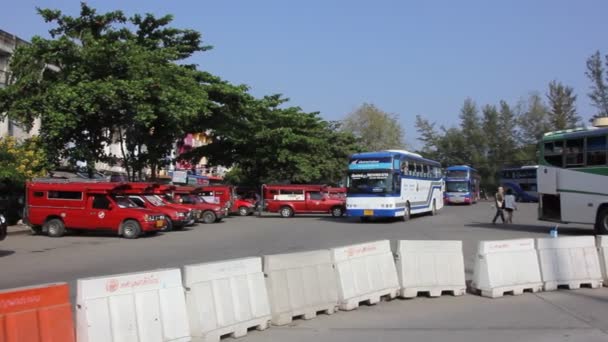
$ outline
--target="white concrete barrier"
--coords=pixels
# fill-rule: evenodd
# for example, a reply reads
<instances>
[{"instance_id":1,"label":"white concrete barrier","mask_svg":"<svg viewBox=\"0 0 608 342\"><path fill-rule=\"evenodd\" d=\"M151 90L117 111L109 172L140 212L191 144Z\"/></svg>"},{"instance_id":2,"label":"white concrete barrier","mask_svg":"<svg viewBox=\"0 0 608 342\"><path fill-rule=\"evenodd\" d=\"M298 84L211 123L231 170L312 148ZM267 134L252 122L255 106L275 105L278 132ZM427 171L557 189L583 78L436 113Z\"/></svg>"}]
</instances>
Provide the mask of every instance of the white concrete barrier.
<instances>
[{"instance_id":1,"label":"white concrete barrier","mask_svg":"<svg viewBox=\"0 0 608 342\"><path fill-rule=\"evenodd\" d=\"M395 298L399 290L399 284L395 264L388 239L372 242L335 248L331 249L334 266L338 282L339 307L343 310L351 310L357 308L360 302L365 301L374 304L380 301L381 297L385 296Z\"/></svg>"},{"instance_id":2,"label":"white concrete barrier","mask_svg":"<svg viewBox=\"0 0 608 342\"><path fill-rule=\"evenodd\" d=\"M442 292L449 292L455 296L463 295L466 289L464 264L461 241L443 241L433 240L425 241L399 240L396 247L395 260L400 286L400 296L406 298L416 297L420 293L426 292L432 297L441 296Z\"/></svg>"},{"instance_id":3,"label":"white concrete barrier","mask_svg":"<svg viewBox=\"0 0 608 342\"><path fill-rule=\"evenodd\" d=\"M560 286L564 286L570 289L578 289L582 285L594 288L600 287L602 283L602 277L597 249L595 244L595 240L593 236L580 236L576 237L540 238L536 240L540 263L543 283L546 291L556 290Z\"/></svg>"},{"instance_id":4,"label":"white concrete barrier","mask_svg":"<svg viewBox=\"0 0 608 342\"><path fill-rule=\"evenodd\" d=\"M596 238L596 242L599 256L600 260L600 264L603 280L604 286L608 286L608 235L598 235Z\"/></svg>"},{"instance_id":5,"label":"white concrete barrier","mask_svg":"<svg viewBox=\"0 0 608 342\"><path fill-rule=\"evenodd\" d=\"M336 281L332 266L329 250L318 250L305 252L284 254L268 255L264 256L264 272L267 278L266 282L271 306L272 318L272 323L276 325L284 325L290 323L295 316L301 316L305 319L315 318L318 311L323 311L328 314L334 313L337 306L338 298Z\"/></svg>"},{"instance_id":6,"label":"white concrete barrier","mask_svg":"<svg viewBox=\"0 0 608 342\"><path fill-rule=\"evenodd\" d=\"M542 282L538 258L533 239L517 239L515 240L485 241L480 241L478 245L478 251L475 261L472 287L481 292L482 296L494 298L503 296L506 292L515 295L521 295L524 291L537 292L542 290Z\"/></svg>"},{"instance_id":7,"label":"white concrete barrier","mask_svg":"<svg viewBox=\"0 0 608 342\"><path fill-rule=\"evenodd\" d=\"M247 334L248 328L254 327L260 330L266 329L270 320L270 309L260 257L240 259L184 266L183 273L191 335L198 337L202 337L204 341L219 341L221 336L230 334L234 337L241 337Z\"/></svg>"},{"instance_id":8,"label":"white concrete barrier","mask_svg":"<svg viewBox=\"0 0 608 342\"><path fill-rule=\"evenodd\" d=\"M190 337L184 292L182 285L181 273L179 269L167 269L148 272L132 273L82 279L77 280L77 304L76 308L77 326L77 341L82 342L131 342L135 341L158 342L175 342L190 341Z\"/></svg>"}]
</instances>

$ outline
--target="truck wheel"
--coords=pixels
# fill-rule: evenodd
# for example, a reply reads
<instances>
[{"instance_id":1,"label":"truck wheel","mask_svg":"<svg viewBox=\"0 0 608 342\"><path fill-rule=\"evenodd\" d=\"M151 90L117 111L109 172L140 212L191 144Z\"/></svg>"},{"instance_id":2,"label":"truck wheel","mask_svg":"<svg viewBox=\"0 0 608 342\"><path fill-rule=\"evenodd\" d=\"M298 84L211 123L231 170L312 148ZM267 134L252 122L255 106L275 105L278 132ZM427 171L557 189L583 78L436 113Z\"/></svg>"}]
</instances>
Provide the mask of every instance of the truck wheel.
<instances>
[{"instance_id":1,"label":"truck wheel","mask_svg":"<svg viewBox=\"0 0 608 342\"><path fill-rule=\"evenodd\" d=\"M169 216L165 216L165 220L167 224L166 224L165 228L164 228L159 231L164 232L168 232L173 230L173 223L170 217Z\"/></svg>"},{"instance_id":2,"label":"truck wheel","mask_svg":"<svg viewBox=\"0 0 608 342\"><path fill-rule=\"evenodd\" d=\"M603 208L598 215L596 223L596 233L602 235L608 234L608 208Z\"/></svg>"},{"instance_id":3,"label":"truck wheel","mask_svg":"<svg viewBox=\"0 0 608 342\"><path fill-rule=\"evenodd\" d=\"M280 215L284 218L288 218L293 216L293 211L290 207L286 206L285 206L280 209Z\"/></svg>"},{"instance_id":4,"label":"truck wheel","mask_svg":"<svg viewBox=\"0 0 608 342\"><path fill-rule=\"evenodd\" d=\"M47 220L42 228L47 232L49 237L60 237L64 235L65 233L65 226L62 220L57 218Z\"/></svg>"},{"instance_id":5,"label":"truck wheel","mask_svg":"<svg viewBox=\"0 0 608 342\"><path fill-rule=\"evenodd\" d=\"M138 238L141 234L141 228L138 222L133 220L126 220L122 225L122 236L127 239L134 239Z\"/></svg>"},{"instance_id":6,"label":"truck wheel","mask_svg":"<svg viewBox=\"0 0 608 342\"><path fill-rule=\"evenodd\" d=\"M202 219L203 223L210 224L215 222L217 217L215 213L211 211L204 211L202 215Z\"/></svg>"},{"instance_id":7,"label":"truck wheel","mask_svg":"<svg viewBox=\"0 0 608 342\"><path fill-rule=\"evenodd\" d=\"M332 207L331 213L333 217L340 217L342 216L344 212L342 208L340 207L334 207L333 209Z\"/></svg>"},{"instance_id":8,"label":"truck wheel","mask_svg":"<svg viewBox=\"0 0 608 342\"><path fill-rule=\"evenodd\" d=\"M243 206L242 206L238 208L238 214L241 216L247 216L249 213L249 211L247 207Z\"/></svg>"}]
</instances>

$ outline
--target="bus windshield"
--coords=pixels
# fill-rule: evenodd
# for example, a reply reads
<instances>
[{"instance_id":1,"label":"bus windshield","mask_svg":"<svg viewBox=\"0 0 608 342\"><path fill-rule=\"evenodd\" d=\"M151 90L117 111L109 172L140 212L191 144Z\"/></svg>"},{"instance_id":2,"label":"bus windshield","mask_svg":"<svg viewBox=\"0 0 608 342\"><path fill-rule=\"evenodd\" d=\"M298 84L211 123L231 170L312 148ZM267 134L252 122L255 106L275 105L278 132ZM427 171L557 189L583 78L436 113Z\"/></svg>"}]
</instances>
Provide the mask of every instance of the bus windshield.
<instances>
[{"instance_id":1,"label":"bus windshield","mask_svg":"<svg viewBox=\"0 0 608 342\"><path fill-rule=\"evenodd\" d=\"M446 182L446 191L449 192L459 192L464 193L469 192L469 189L468 182L464 181L460 182Z\"/></svg>"},{"instance_id":2,"label":"bus windshield","mask_svg":"<svg viewBox=\"0 0 608 342\"><path fill-rule=\"evenodd\" d=\"M391 193L393 189L391 175L389 172L352 172L349 176L348 192L352 194L363 193L361 194L370 193Z\"/></svg>"}]
</instances>

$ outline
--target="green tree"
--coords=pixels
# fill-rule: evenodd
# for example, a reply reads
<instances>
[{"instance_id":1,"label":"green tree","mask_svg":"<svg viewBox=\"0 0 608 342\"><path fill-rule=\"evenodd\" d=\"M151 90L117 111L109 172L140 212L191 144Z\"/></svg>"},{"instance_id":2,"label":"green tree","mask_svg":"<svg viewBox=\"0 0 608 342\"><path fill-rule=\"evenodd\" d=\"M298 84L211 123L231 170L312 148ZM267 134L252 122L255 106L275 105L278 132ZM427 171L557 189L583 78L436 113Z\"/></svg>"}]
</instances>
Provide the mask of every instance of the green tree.
<instances>
[{"instance_id":1,"label":"green tree","mask_svg":"<svg viewBox=\"0 0 608 342\"><path fill-rule=\"evenodd\" d=\"M416 129L418 133L418 140L424 143L420 152L429 158L433 159L437 159L438 156L438 152L437 148L439 141L442 137L435 127L437 123L431 122L419 115L416 115L416 119L415 123Z\"/></svg>"},{"instance_id":2,"label":"green tree","mask_svg":"<svg viewBox=\"0 0 608 342\"><path fill-rule=\"evenodd\" d=\"M517 110L520 114L518 116L518 124L520 132L520 140L521 148L518 159L524 162L534 162L536 158L537 143L543 134L551 130L551 125L549 121L549 110L538 93L531 93L527 99L522 100L518 103Z\"/></svg>"},{"instance_id":3,"label":"green tree","mask_svg":"<svg viewBox=\"0 0 608 342\"><path fill-rule=\"evenodd\" d=\"M40 143L40 139L36 137L28 139L22 141L18 141L11 137L0 138L0 159L3 163L0 163L0 181L23 185L24 182L38 176L43 176L46 172L47 167L46 162L45 153Z\"/></svg>"},{"instance_id":4,"label":"green tree","mask_svg":"<svg viewBox=\"0 0 608 342\"><path fill-rule=\"evenodd\" d=\"M519 148L519 135L517 130L518 126L518 119L517 115L511 107L506 101L501 100L499 104L498 131L498 140L500 143L496 160L504 166L511 164L518 164L519 162L518 154Z\"/></svg>"},{"instance_id":5,"label":"green tree","mask_svg":"<svg viewBox=\"0 0 608 342\"><path fill-rule=\"evenodd\" d=\"M91 173L97 161L111 163L120 160L132 177L146 166L156 167L164 163L173 143L188 131L188 124L200 115L205 115L208 102L206 92L199 82L203 75L182 62L194 53L209 48L201 45L200 33L194 31L177 29L167 26L172 20L171 16L156 18L152 15L127 17L119 10L98 15L97 11L82 2L79 17L64 15L58 10L41 9L37 10L45 21L54 23L50 40L35 36L31 44L19 46L12 60L11 67L15 78L13 84L0 92L0 112L6 111L9 117L28 126L38 117L42 123L40 135L46 146L50 158L55 161L65 158L71 161L86 161ZM119 141L122 152L121 156L106 155L105 147Z\"/></svg>"},{"instance_id":6,"label":"green tree","mask_svg":"<svg viewBox=\"0 0 608 342\"><path fill-rule=\"evenodd\" d=\"M211 144L194 149L183 157L195 160L203 156L209 157L209 162L214 164L233 165L233 169L228 176L231 181L243 184L258 185L265 183L307 183L311 182L326 183L337 183L344 177L347 165L348 156L358 150L354 136L341 130L339 124L322 120L318 113L307 113L296 107L284 107L287 101L279 95L267 96L258 100L248 95L242 96L237 92L232 100L224 99L225 105L213 109L227 118L237 115L238 119L230 122L234 124L219 123L213 124L210 133L213 139Z\"/></svg>"},{"instance_id":7,"label":"green tree","mask_svg":"<svg viewBox=\"0 0 608 342\"><path fill-rule=\"evenodd\" d=\"M561 130L575 127L580 124L581 119L576 112L576 102L577 96L573 92L573 88L564 85L560 82L554 80L549 83L549 91L546 95L549 108L549 120L552 130Z\"/></svg>"},{"instance_id":8,"label":"green tree","mask_svg":"<svg viewBox=\"0 0 608 342\"><path fill-rule=\"evenodd\" d=\"M484 153L486 148L481 125L481 121L477 107L473 99L467 98L464 102L459 114L460 122L460 130L462 133L465 144L465 151L468 156L466 164L474 166L483 162Z\"/></svg>"},{"instance_id":9,"label":"green tree","mask_svg":"<svg viewBox=\"0 0 608 342\"><path fill-rule=\"evenodd\" d=\"M593 117L604 117L608 116L608 86L606 82L608 75L604 75L605 73L604 65L599 51L596 51L593 55L589 57L586 63L587 70L586 75L591 82L590 92L588 94L592 104L598 111ZM608 65L608 56L605 61Z\"/></svg>"},{"instance_id":10,"label":"green tree","mask_svg":"<svg viewBox=\"0 0 608 342\"><path fill-rule=\"evenodd\" d=\"M475 165L478 169L482 178L482 183L486 186L495 187L495 175L502 163L501 158L502 158L500 126L500 115L495 105L485 105L482 109L483 118L482 122L485 150L483 161L479 164Z\"/></svg>"},{"instance_id":11,"label":"green tree","mask_svg":"<svg viewBox=\"0 0 608 342\"><path fill-rule=\"evenodd\" d=\"M361 145L365 150L372 151L376 151L390 149L401 149L405 147L403 130L396 116L385 112L381 110L372 104L365 103L351 113L344 119L343 130L351 133L359 139Z\"/></svg>"}]
</instances>

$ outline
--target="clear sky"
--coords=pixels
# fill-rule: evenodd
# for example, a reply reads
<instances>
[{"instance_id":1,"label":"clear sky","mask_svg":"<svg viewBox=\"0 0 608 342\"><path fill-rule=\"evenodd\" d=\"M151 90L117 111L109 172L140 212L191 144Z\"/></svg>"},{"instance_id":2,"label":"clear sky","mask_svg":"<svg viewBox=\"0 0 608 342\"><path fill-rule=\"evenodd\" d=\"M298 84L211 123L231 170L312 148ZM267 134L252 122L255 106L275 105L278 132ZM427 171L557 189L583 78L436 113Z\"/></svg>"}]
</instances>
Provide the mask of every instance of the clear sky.
<instances>
[{"instance_id":1,"label":"clear sky","mask_svg":"<svg viewBox=\"0 0 608 342\"><path fill-rule=\"evenodd\" d=\"M307 111L320 111L324 119L339 120L363 102L370 102L382 109L397 115L406 132L407 142L416 146L414 120L416 113L446 126L458 123L458 112L465 98L471 96L479 105L497 103L501 98L513 104L532 91L545 93L549 82L555 78L576 89L579 113L587 120L593 112L586 95L590 84L585 75L585 61L596 49L608 54L608 0L513 0L503 1L481 0L357 1L308 0L304 1L272 0L247 1L222 0L174 1L157 0L137 1L96 0L87 2L102 11L120 9L129 14L149 12L159 15L171 13L175 16L174 26L202 31L205 43L214 46L213 50L198 55L193 59L200 67L235 83L244 83L250 86L254 95L281 93ZM56 8L77 16L80 2L61 0L0 0L0 28L28 40L34 35L47 35L49 26L35 14L35 7Z\"/></svg>"}]
</instances>

